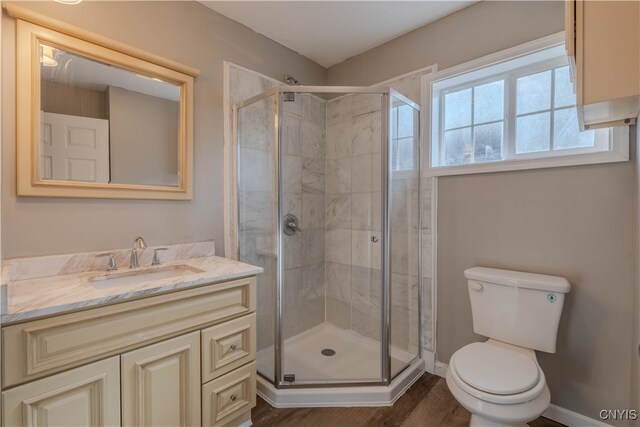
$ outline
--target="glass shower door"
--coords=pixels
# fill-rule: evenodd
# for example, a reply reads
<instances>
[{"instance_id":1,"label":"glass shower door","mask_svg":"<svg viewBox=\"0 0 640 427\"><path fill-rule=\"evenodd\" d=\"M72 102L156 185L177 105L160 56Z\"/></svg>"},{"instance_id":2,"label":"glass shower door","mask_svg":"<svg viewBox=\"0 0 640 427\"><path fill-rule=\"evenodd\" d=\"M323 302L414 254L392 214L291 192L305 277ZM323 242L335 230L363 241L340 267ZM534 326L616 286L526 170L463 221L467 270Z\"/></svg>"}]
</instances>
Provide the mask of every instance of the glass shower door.
<instances>
[{"instance_id":1,"label":"glass shower door","mask_svg":"<svg viewBox=\"0 0 640 427\"><path fill-rule=\"evenodd\" d=\"M381 382L382 338L382 164L382 95L362 93L320 97L310 93L297 93L282 98L280 174L282 183L281 211L282 281L281 343L281 386L338 385Z\"/></svg>"}]
</instances>

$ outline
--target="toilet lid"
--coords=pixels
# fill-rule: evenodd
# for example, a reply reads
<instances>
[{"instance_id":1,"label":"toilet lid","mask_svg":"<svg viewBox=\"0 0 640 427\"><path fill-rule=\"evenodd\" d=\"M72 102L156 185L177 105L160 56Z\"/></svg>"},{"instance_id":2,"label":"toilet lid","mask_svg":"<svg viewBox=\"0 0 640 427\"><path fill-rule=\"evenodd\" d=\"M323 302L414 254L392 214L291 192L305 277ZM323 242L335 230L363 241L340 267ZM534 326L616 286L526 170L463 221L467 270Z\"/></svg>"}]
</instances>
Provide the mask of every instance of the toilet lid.
<instances>
[{"instance_id":1,"label":"toilet lid","mask_svg":"<svg viewBox=\"0 0 640 427\"><path fill-rule=\"evenodd\" d=\"M503 395L522 393L531 389L539 382L540 375L537 363L526 355L515 351L484 343L474 343L464 347L455 353L455 369L459 377L466 383L475 388L489 393Z\"/></svg>"}]
</instances>

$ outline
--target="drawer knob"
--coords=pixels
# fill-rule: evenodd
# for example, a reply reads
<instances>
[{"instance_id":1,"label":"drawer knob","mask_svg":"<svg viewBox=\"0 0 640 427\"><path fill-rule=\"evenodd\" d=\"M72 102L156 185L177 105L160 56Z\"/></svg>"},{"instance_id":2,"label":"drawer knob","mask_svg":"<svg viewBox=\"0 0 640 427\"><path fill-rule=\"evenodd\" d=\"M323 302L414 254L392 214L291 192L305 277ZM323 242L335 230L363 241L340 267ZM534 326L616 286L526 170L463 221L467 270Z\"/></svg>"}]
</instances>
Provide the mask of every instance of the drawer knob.
<instances>
[{"instance_id":1,"label":"drawer knob","mask_svg":"<svg viewBox=\"0 0 640 427\"><path fill-rule=\"evenodd\" d=\"M230 399L233 403L234 402L238 399L237 398L236 394L232 394L230 397Z\"/></svg>"},{"instance_id":2,"label":"drawer knob","mask_svg":"<svg viewBox=\"0 0 640 427\"><path fill-rule=\"evenodd\" d=\"M234 351L238 349L236 348L238 348L236 344L232 344L230 347L231 351Z\"/></svg>"}]
</instances>

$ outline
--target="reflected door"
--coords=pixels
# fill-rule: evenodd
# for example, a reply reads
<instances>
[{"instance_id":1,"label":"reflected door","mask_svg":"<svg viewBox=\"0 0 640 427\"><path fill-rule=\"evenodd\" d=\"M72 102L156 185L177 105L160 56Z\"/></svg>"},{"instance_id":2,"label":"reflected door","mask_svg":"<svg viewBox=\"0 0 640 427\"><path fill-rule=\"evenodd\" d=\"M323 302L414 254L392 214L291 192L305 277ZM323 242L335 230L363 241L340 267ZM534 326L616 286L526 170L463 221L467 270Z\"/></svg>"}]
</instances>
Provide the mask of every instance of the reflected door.
<instances>
[{"instance_id":1,"label":"reflected door","mask_svg":"<svg viewBox=\"0 0 640 427\"><path fill-rule=\"evenodd\" d=\"M68 181L78 181L108 183L110 178L109 167L109 121L107 120L60 114L43 112L41 122L42 130L40 176L44 179L50 179Z\"/></svg>"}]
</instances>

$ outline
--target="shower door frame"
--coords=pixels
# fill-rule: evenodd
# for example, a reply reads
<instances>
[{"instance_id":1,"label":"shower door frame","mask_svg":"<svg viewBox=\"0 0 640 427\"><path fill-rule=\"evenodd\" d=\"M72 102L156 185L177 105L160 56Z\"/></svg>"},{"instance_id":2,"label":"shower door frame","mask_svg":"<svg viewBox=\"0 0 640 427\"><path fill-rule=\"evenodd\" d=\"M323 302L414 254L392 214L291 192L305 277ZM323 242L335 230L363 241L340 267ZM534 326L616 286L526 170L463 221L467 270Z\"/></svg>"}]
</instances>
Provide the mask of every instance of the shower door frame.
<instances>
[{"instance_id":1,"label":"shower door frame","mask_svg":"<svg viewBox=\"0 0 640 427\"><path fill-rule=\"evenodd\" d=\"M391 218L392 200L390 196L392 190L390 125L389 116L391 109L391 96L401 100L418 112L416 153L418 181L419 236L418 241L418 354L394 375L397 376L423 355L422 340L423 263L422 256L422 169L421 144L422 132L421 106L390 87L328 86L277 86L239 103L233 105L233 131L236 144L236 176L240 177L240 148L237 129L238 111L242 108L268 98L274 95L275 121L274 173L277 178L277 221L276 225L277 259L275 292L274 341L274 375L272 380L258 372L266 380L273 383L276 389L328 388L335 387L370 386L388 386L393 379L391 369ZM284 303L283 298L283 273L284 273L282 220L283 216L283 201L282 156L281 151L283 108L282 95L285 93L328 94L340 94L344 96L362 94L374 94L381 95L381 164L383 244L381 270L382 281L381 286L381 373L380 380L365 381L323 382L296 384L283 381L284 347L283 324L282 320ZM240 199L238 195L236 210L236 239L240 237ZM238 241L237 248L237 259L240 260L240 245ZM236 179L236 194L239 195L239 179Z\"/></svg>"}]
</instances>

